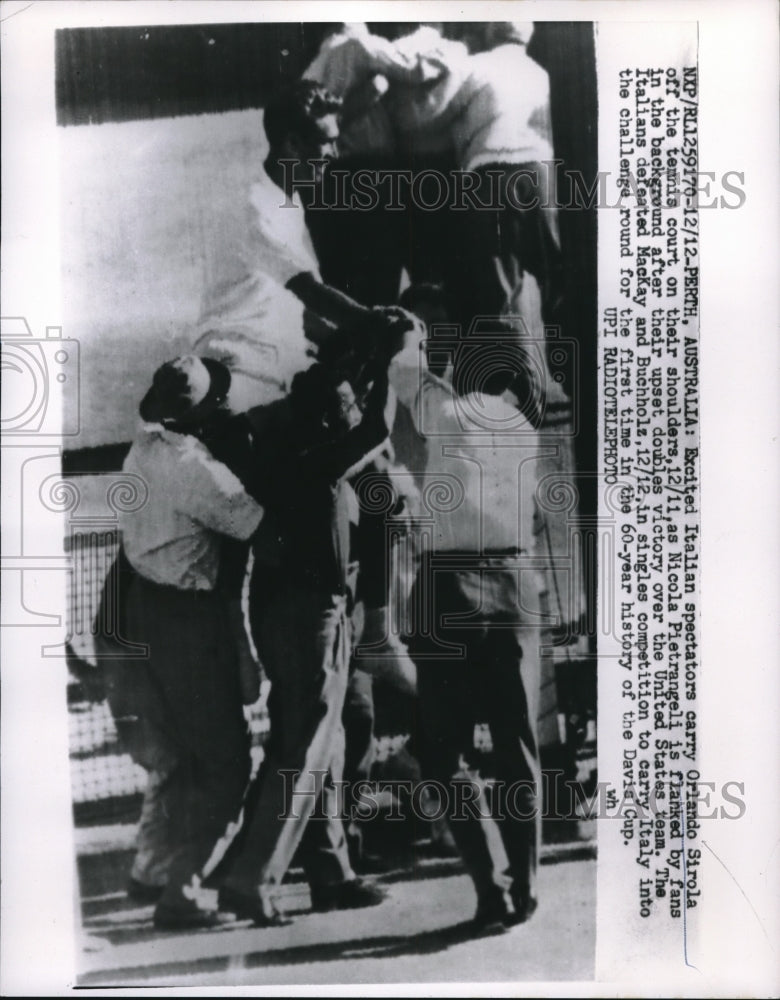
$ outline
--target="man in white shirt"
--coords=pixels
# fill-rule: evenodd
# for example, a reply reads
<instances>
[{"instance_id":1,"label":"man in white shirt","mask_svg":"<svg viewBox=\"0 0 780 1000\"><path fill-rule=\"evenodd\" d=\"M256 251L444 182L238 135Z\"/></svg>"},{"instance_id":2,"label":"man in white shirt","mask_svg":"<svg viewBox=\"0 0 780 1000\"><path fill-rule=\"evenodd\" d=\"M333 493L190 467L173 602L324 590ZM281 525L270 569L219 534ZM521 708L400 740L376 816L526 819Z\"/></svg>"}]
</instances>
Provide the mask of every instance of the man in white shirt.
<instances>
[{"instance_id":1,"label":"man in white shirt","mask_svg":"<svg viewBox=\"0 0 780 1000\"><path fill-rule=\"evenodd\" d=\"M125 607L127 639L148 646L148 660L135 668L147 671L154 704L149 706L165 744L165 767L155 773L155 801L164 814L172 853L166 883L155 909L155 925L172 929L213 925L217 914L199 899L199 873L227 825L238 813L249 773L249 739L242 709L240 659L249 655L238 599L231 601L218 585L222 539L248 539L259 525L264 512L229 469L212 455L203 442L223 418L231 373L220 363L189 356L162 365L140 407L142 423L123 468L144 482L149 495L144 505L120 516L122 543L133 572Z\"/></svg>"},{"instance_id":2,"label":"man in white shirt","mask_svg":"<svg viewBox=\"0 0 780 1000\"><path fill-rule=\"evenodd\" d=\"M212 274L208 274L197 332L196 353L221 361L232 371L231 407L238 412L279 399L288 392L293 375L311 365L313 348L335 329L362 332L393 322L384 319L380 310L370 310L322 281L306 223L304 206L316 199L321 191L323 167L334 155L339 132L338 113L341 103L312 81L303 81L271 97L264 111L264 125L270 148L257 182L248 193L243 223L222 233L220 246L213 251Z\"/></svg>"},{"instance_id":3,"label":"man in white shirt","mask_svg":"<svg viewBox=\"0 0 780 1000\"><path fill-rule=\"evenodd\" d=\"M423 765L427 777L438 781L449 802L448 820L477 892L476 930L500 930L528 919L536 907L536 872L541 825L538 748L536 730L540 667L539 561L534 558L536 467L540 452L537 434L526 418L503 395L523 361L514 339L485 353L484 344L453 344L453 384L428 373L417 335L412 337L390 366L390 379L400 400L408 405L429 449L422 491L431 515L431 526L422 525L424 554L412 594L410 652L417 667L423 735ZM469 770L476 721L490 723L497 781L489 810L482 781ZM503 861L488 828L495 820L509 864L508 879L502 873Z\"/></svg>"}]
</instances>

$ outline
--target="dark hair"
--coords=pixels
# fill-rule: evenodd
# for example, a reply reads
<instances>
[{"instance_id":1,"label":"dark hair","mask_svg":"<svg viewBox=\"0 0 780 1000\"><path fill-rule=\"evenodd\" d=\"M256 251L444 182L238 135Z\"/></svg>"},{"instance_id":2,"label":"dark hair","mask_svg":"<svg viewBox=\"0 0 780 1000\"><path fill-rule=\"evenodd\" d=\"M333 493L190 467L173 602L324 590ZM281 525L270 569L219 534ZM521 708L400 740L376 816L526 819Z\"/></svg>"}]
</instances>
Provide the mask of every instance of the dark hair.
<instances>
[{"instance_id":1,"label":"dark hair","mask_svg":"<svg viewBox=\"0 0 780 1000\"><path fill-rule=\"evenodd\" d=\"M453 385L457 393L462 395L472 391L477 391L490 395L499 395L515 383L533 381L527 347L521 341L512 323L505 320L494 319L488 330L482 330L480 338L475 343L466 338L458 343L453 356Z\"/></svg>"},{"instance_id":2,"label":"dark hair","mask_svg":"<svg viewBox=\"0 0 780 1000\"><path fill-rule=\"evenodd\" d=\"M411 34L421 27L421 22L397 22L371 22L367 24L370 33L381 36L391 41L393 41Z\"/></svg>"},{"instance_id":3,"label":"dark hair","mask_svg":"<svg viewBox=\"0 0 780 1000\"><path fill-rule=\"evenodd\" d=\"M513 384L521 367L518 363L519 358L491 358L491 349L485 350L485 346L460 343L456 349L453 360L453 368L452 381L455 392L461 396L473 391L477 391L489 395L500 395Z\"/></svg>"},{"instance_id":4,"label":"dark hair","mask_svg":"<svg viewBox=\"0 0 780 1000\"><path fill-rule=\"evenodd\" d=\"M443 288L440 284L429 282L422 282L408 286L399 297L399 305L412 313L422 303L430 304L436 306L446 307L446 300Z\"/></svg>"},{"instance_id":5,"label":"dark hair","mask_svg":"<svg viewBox=\"0 0 780 1000\"><path fill-rule=\"evenodd\" d=\"M337 402L336 388L344 379L338 372L320 363L315 363L308 368L295 374L292 380L289 397L295 413L306 422L317 421L330 414Z\"/></svg>"},{"instance_id":6,"label":"dark hair","mask_svg":"<svg viewBox=\"0 0 780 1000\"><path fill-rule=\"evenodd\" d=\"M317 120L339 111L342 102L319 84L308 80L302 80L279 91L270 98L265 106L264 127L271 148L279 147L289 135L305 140L318 138Z\"/></svg>"}]
</instances>

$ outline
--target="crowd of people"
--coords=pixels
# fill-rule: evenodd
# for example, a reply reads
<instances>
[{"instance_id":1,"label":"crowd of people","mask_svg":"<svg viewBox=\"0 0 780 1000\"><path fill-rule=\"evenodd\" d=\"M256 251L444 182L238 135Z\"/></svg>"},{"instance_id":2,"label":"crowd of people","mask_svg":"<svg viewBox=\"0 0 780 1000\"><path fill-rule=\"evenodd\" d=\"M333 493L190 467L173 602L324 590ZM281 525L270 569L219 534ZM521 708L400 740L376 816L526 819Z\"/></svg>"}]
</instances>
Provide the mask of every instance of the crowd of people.
<instances>
[{"instance_id":1,"label":"crowd of people","mask_svg":"<svg viewBox=\"0 0 780 1000\"><path fill-rule=\"evenodd\" d=\"M450 831L476 888L475 930L502 930L529 919L538 904L535 883L541 820L536 722L540 671L541 587L534 551L539 423L551 400L544 355L531 357L531 343L544 325L556 324L562 295L556 216L545 195L546 161L552 160L547 76L526 52L532 24L340 25L328 33L302 79L270 96L263 111L268 154L246 200L246 225L221 234L210 263L192 353L162 365L140 405L140 425L124 467L147 483L148 503L122 518L119 560L121 635L148 648L148 658L117 673L109 698L133 753L149 773L129 891L155 903L154 923L161 928L211 927L222 909L264 927L286 923L277 890L297 853L310 886L313 911L379 905L386 890L355 873L360 858L359 783L371 777L374 676L381 673L416 703L413 738L422 771L458 807L448 814ZM444 202L433 209L414 183L399 206L387 178L405 170L429 180L454 175L470 196L463 212ZM250 747L244 709L259 699L262 675L269 681L269 736L260 770L250 779ZM490 796L472 762L476 721L489 723L497 781ZM416 574L409 593L394 576L393 537L416 533Z\"/></svg>"}]
</instances>

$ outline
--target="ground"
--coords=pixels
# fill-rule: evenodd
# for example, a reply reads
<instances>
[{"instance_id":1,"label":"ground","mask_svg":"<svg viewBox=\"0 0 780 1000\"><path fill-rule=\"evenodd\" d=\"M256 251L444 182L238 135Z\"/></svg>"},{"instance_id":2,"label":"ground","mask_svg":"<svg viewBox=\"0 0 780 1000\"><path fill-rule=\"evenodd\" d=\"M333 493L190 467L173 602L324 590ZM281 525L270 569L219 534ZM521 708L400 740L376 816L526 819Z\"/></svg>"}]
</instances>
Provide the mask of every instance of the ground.
<instances>
[{"instance_id":1,"label":"ground","mask_svg":"<svg viewBox=\"0 0 780 1000\"><path fill-rule=\"evenodd\" d=\"M436 862L384 876L391 894L379 907L328 914L310 914L308 888L303 881L284 885L281 906L296 919L290 927L257 930L245 922L227 923L214 930L180 933L155 931L151 924L151 907L137 908L119 892L85 899L83 974L79 981L83 986L259 986L342 983L589 981L594 975L596 862L586 844L548 855L540 870L540 906L532 920L501 935L473 939L465 925L473 913L475 901L471 881L454 862Z\"/></svg>"}]
</instances>

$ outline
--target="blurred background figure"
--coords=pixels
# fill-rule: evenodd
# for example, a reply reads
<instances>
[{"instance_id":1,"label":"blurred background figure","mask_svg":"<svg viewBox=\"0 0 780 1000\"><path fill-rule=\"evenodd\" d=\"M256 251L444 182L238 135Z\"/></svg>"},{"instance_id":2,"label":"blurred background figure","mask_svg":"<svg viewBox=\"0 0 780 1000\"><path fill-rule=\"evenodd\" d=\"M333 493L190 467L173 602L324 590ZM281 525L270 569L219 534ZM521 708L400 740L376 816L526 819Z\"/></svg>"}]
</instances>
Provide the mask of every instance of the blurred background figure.
<instances>
[{"instance_id":1,"label":"blurred background figure","mask_svg":"<svg viewBox=\"0 0 780 1000\"><path fill-rule=\"evenodd\" d=\"M530 918L537 907L536 874L541 833L541 774L537 736L540 671L541 622L535 532L539 437L531 425L504 396L515 375L505 356L485 359L484 345L462 340L454 351L452 383L420 370L420 338L409 335L406 348L394 360L390 374L397 393L415 416L419 431L429 440L426 474L443 484L459 483L453 502L436 504L429 541L422 557L410 600L409 650L417 667L421 721L422 776L438 781L448 796L450 827L478 896L474 924L476 931L501 930ZM474 766L474 733L477 722L487 722L493 742L496 793L488 800L484 778ZM467 809L453 803L469 801ZM513 802L506 801L512 787Z\"/></svg>"},{"instance_id":2,"label":"blurred background figure","mask_svg":"<svg viewBox=\"0 0 780 1000\"><path fill-rule=\"evenodd\" d=\"M403 37L405 25L394 30L392 39L370 32L364 23L338 25L323 40L317 55L302 76L318 83L343 101L340 118L339 156L325 180L322 202L327 208L311 205L308 219L324 279L367 306L396 302L403 268L407 262L408 220L402 204L387 181L391 172L400 169L404 160L384 98L395 86L424 87L439 78L443 71L439 46L442 40L434 31ZM351 203L359 189L354 180L361 175L370 179L359 187L364 196L359 207ZM366 203L367 186L371 196Z\"/></svg>"}]
</instances>

